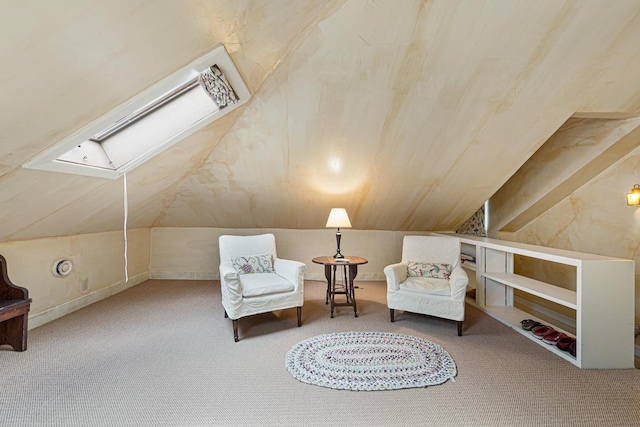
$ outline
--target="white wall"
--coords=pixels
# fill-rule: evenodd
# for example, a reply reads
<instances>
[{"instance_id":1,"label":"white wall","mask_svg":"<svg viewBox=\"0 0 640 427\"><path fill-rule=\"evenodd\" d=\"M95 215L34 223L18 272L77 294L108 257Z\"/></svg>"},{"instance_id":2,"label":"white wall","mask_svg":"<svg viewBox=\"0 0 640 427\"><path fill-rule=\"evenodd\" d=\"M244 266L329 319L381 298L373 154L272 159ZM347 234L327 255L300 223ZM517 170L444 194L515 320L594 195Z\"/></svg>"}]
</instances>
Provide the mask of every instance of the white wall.
<instances>
[{"instance_id":1,"label":"white wall","mask_svg":"<svg viewBox=\"0 0 640 427\"><path fill-rule=\"evenodd\" d=\"M312 262L313 257L325 255L333 255L336 251L335 229L308 230L268 229L174 228L152 228L151 233L151 261L149 274L151 278L166 279L218 279L219 258L218 239L221 234L246 235L264 233L273 233L276 237L278 257L300 261L307 265L305 278L312 280L325 280L323 266ZM345 255L357 255L368 259L369 263L359 267L357 279L373 280L385 280L383 270L386 265L400 261L403 236L407 234L428 234L415 232L367 231L347 229L342 231L341 253Z\"/></svg>"},{"instance_id":2,"label":"white wall","mask_svg":"<svg viewBox=\"0 0 640 427\"><path fill-rule=\"evenodd\" d=\"M33 301L31 306L29 326L33 328L62 316L146 280L148 276L149 256L149 229L128 230L128 267L129 281L125 283L124 262L124 240L122 231L109 232L11 242L0 243L0 253L6 258L9 278L16 285L27 288ZM60 258L69 258L73 263L73 269L69 275L64 277L55 277L52 272L53 263ZM82 292L82 281L88 279L88 289Z\"/></svg>"},{"instance_id":3,"label":"white wall","mask_svg":"<svg viewBox=\"0 0 640 427\"><path fill-rule=\"evenodd\" d=\"M219 258L218 239L221 234L249 235L269 232L275 234L279 257L304 262L307 266L305 277L309 280L325 280L323 266L313 263L311 258L324 255L333 255L336 250L335 229L305 230L271 229L166 228L128 230L128 269L129 281L125 283L124 262L124 242L122 231L117 231L0 243L0 252L7 260L9 278L16 285L26 287L32 300L29 328L34 328L149 279L218 279ZM342 231L341 252L346 255L355 255L367 258L369 263L359 267L357 280L386 280L383 271L385 266L400 261L403 236L409 234L428 234L385 231L367 231L347 229ZM55 277L52 272L53 263L60 258L69 258L73 263L73 271L66 277ZM88 281L88 290L82 291L83 279Z\"/></svg>"}]
</instances>

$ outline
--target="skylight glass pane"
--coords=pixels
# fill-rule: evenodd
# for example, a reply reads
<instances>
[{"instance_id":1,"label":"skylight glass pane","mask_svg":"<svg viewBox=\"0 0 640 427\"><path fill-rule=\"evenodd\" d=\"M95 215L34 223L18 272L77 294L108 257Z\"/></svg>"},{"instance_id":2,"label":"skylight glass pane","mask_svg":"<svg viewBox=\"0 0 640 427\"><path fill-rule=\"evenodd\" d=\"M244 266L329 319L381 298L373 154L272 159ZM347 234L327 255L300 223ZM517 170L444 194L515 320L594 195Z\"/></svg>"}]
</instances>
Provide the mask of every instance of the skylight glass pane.
<instances>
[{"instance_id":1,"label":"skylight glass pane","mask_svg":"<svg viewBox=\"0 0 640 427\"><path fill-rule=\"evenodd\" d=\"M166 141L180 133L195 123L216 112L218 108L211 98L201 87L197 86L154 112L106 139L100 144L116 169L144 155L160 146Z\"/></svg>"}]
</instances>

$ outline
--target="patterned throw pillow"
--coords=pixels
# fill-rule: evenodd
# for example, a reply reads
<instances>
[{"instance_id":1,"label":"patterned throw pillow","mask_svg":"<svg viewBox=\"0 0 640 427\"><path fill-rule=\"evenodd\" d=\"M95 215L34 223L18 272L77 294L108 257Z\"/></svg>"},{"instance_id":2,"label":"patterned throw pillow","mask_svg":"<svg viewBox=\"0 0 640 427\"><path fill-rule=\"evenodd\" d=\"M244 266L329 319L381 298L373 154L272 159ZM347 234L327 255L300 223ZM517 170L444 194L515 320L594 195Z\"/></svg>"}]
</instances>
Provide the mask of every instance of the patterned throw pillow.
<instances>
[{"instance_id":1,"label":"patterned throw pillow","mask_svg":"<svg viewBox=\"0 0 640 427\"><path fill-rule=\"evenodd\" d=\"M262 255L243 257L232 257L231 261L234 268L238 274L268 273L274 273L273 264L273 259L272 255L268 254L266 255Z\"/></svg>"},{"instance_id":2,"label":"patterned throw pillow","mask_svg":"<svg viewBox=\"0 0 640 427\"><path fill-rule=\"evenodd\" d=\"M443 279L449 279L451 274L452 269L450 264L442 263L436 263L414 262L408 261L408 275L411 277L429 277Z\"/></svg>"}]
</instances>

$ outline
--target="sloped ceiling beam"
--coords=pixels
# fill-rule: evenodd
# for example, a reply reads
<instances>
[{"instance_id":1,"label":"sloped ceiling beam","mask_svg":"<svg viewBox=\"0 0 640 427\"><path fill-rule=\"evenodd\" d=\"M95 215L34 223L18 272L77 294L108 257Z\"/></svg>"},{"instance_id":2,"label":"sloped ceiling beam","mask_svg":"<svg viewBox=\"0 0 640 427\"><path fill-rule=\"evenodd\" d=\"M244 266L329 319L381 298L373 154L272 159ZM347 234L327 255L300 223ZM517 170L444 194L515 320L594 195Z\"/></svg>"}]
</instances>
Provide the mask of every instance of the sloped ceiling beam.
<instances>
[{"instance_id":1,"label":"sloped ceiling beam","mask_svg":"<svg viewBox=\"0 0 640 427\"><path fill-rule=\"evenodd\" d=\"M492 234L499 231L514 232L523 227L608 168L640 145L640 117L625 120L603 119L583 119L573 118L567 121L512 177L490 200L490 217Z\"/></svg>"}]
</instances>

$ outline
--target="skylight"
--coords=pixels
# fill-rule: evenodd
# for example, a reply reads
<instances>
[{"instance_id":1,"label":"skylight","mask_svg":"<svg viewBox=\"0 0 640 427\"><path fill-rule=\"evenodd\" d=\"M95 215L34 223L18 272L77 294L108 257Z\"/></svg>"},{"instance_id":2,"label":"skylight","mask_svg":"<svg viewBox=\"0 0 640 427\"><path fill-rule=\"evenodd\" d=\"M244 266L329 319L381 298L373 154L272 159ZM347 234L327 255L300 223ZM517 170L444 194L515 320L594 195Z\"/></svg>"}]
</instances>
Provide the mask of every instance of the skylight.
<instances>
[{"instance_id":1,"label":"skylight","mask_svg":"<svg viewBox=\"0 0 640 427\"><path fill-rule=\"evenodd\" d=\"M137 95L126 103L80 129L24 164L24 168L29 168L115 179L216 119L245 103L251 96L223 46L218 46L215 50Z\"/></svg>"}]
</instances>

